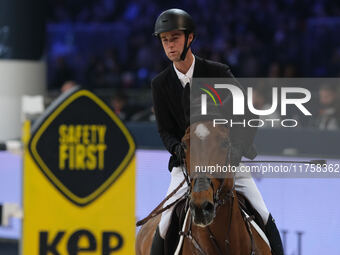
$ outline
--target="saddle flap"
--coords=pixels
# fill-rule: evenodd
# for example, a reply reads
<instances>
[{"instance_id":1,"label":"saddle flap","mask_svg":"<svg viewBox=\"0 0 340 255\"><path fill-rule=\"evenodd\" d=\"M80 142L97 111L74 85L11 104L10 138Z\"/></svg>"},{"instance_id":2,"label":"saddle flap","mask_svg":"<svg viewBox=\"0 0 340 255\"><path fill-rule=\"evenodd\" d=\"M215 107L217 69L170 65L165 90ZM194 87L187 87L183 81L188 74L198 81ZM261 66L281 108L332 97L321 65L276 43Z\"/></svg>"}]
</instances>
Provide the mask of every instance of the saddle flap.
<instances>
[{"instance_id":1,"label":"saddle flap","mask_svg":"<svg viewBox=\"0 0 340 255\"><path fill-rule=\"evenodd\" d=\"M260 215L246 198L241 194L237 192L236 192L240 208L244 211L248 214L246 215L254 216L254 219L257 225L261 228L264 233L265 231L265 225Z\"/></svg>"},{"instance_id":2,"label":"saddle flap","mask_svg":"<svg viewBox=\"0 0 340 255\"><path fill-rule=\"evenodd\" d=\"M260 215L246 198L241 194L237 192L236 191L241 213L246 217L244 218L249 218L250 216L254 216L249 221L249 222L267 244L270 248L270 244L268 239L265 233L265 225Z\"/></svg>"},{"instance_id":3,"label":"saddle flap","mask_svg":"<svg viewBox=\"0 0 340 255\"><path fill-rule=\"evenodd\" d=\"M171 217L171 221L165 238L164 245L165 255L172 255L175 253L180 237L179 233L184 222L185 218L185 207L186 201L187 200L183 199L176 204Z\"/></svg>"}]
</instances>

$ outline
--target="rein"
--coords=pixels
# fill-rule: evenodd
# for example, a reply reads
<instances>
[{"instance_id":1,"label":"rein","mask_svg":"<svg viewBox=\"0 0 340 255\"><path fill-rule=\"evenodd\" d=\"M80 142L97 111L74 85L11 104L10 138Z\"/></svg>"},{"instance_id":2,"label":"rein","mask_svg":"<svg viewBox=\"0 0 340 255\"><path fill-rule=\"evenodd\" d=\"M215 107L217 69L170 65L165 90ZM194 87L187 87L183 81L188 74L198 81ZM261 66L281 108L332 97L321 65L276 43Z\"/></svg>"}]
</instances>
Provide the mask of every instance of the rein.
<instances>
[{"instance_id":1,"label":"rein","mask_svg":"<svg viewBox=\"0 0 340 255\"><path fill-rule=\"evenodd\" d=\"M182 171L185 178L184 179L165 199L163 199L161 203L146 217L139 221L137 221L136 226L140 226L144 224L149 220L153 218L172 207L174 205L178 202L184 198L188 197L191 191L191 183L190 179L186 170L185 170L187 166L185 161L187 160L183 159L184 165L181 166ZM187 192L176 200L165 207L161 208L164 204L167 201L183 186L186 181L188 188Z\"/></svg>"},{"instance_id":2,"label":"rein","mask_svg":"<svg viewBox=\"0 0 340 255\"><path fill-rule=\"evenodd\" d=\"M183 196L179 198L165 207L163 208L161 208L167 200L171 197L182 187L185 182L185 180L183 180L178 186L178 187L171 192L153 211L146 217L139 221L137 221L136 226L140 226L144 224L152 218L153 218L165 211L175 204L183 198ZM186 196L186 195L187 194L183 195Z\"/></svg>"},{"instance_id":3,"label":"rein","mask_svg":"<svg viewBox=\"0 0 340 255\"><path fill-rule=\"evenodd\" d=\"M220 194L224 186L223 184L220 185L214 196L214 203L215 209L216 211L219 206L225 205L228 200L230 203L230 208L229 217L227 225L228 232L227 235L227 240L226 238L225 243L227 250L230 243L229 239L231 228L232 216L232 212L234 200L235 196L234 197L235 183L233 179L233 185L232 189L228 191L228 193L224 196L220 196ZM192 217L190 217L190 220L188 230L185 232L180 231L179 234L182 235L190 240L193 246L198 251L200 255L206 255L206 254L203 249L200 245L199 243L192 234L192 229L191 231L192 223ZM217 251L219 255L223 255L221 248L220 248L214 235L210 229L208 225L207 228L209 235L210 240Z\"/></svg>"}]
</instances>

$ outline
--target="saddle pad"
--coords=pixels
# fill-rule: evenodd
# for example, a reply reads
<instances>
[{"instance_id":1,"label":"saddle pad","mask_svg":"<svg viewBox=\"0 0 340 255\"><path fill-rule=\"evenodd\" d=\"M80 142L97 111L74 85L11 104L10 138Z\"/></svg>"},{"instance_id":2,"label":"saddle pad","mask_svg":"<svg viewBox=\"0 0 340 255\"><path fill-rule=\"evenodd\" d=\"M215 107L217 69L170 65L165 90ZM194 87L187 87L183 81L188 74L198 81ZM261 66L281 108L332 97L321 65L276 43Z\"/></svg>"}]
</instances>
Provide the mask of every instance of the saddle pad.
<instances>
[{"instance_id":1,"label":"saddle pad","mask_svg":"<svg viewBox=\"0 0 340 255\"><path fill-rule=\"evenodd\" d=\"M269 241L262 229L258 226L254 220L250 220L250 222L254 228L261 237L267 244L271 249ZM249 216L242 208L241 210L241 211L245 216L247 219Z\"/></svg>"}]
</instances>

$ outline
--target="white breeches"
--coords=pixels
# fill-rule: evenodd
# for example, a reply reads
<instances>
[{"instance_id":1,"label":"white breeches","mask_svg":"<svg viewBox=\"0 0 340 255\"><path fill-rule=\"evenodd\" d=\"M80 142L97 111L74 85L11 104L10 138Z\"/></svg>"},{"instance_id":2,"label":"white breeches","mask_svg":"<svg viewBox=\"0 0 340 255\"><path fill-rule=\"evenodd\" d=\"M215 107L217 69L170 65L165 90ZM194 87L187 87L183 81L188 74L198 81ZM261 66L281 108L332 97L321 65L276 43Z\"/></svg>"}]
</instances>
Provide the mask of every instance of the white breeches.
<instances>
[{"instance_id":1,"label":"white breeches","mask_svg":"<svg viewBox=\"0 0 340 255\"><path fill-rule=\"evenodd\" d=\"M236 191L240 193L247 198L254 208L261 216L265 224L266 224L269 216L269 212L259 191L253 179L250 175L246 175L241 173L236 173L235 178L235 187ZM174 167L171 172L171 179L167 194L169 194L184 180L184 176L181 167ZM161 237L165 238L170 222L174 206L173 206L162 213L161 218L159 225L159 229ZM186 183L171 197L165 203L163 206L164 207L173 202L180 197L186 193L187 189L187 185Z\"/></svg>"}]
</instances>

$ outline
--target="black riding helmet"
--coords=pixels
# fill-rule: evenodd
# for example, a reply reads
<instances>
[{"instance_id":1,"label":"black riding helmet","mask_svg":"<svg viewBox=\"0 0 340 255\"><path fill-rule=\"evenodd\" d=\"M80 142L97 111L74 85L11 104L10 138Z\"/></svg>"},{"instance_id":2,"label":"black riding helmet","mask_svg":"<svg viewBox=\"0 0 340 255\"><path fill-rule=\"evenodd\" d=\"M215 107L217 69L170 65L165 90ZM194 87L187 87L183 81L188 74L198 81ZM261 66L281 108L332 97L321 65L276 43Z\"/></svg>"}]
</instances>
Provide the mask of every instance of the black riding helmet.
<instances>
[{"instance_id":1,"label":"black riding helmet","mask_svg":"<svg viewBox=\"0 0 340 255\"><path fill-rule=\"evenodd\" d=\"M153 35L159 38L160 33L165 32L167 32L175 30L179 30L184 31L185 35L185 41L184 48L181 55L181 60L184 60L186 56L187 52L190 47L192 42L186 47L188 39L189 34L191 33L195 33L195 26L194 22L192 18L188 13L183 10L179 9L170 9L161 13L158 17L155 23L155 26Z\"/></svg>"}]
</instances>

